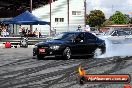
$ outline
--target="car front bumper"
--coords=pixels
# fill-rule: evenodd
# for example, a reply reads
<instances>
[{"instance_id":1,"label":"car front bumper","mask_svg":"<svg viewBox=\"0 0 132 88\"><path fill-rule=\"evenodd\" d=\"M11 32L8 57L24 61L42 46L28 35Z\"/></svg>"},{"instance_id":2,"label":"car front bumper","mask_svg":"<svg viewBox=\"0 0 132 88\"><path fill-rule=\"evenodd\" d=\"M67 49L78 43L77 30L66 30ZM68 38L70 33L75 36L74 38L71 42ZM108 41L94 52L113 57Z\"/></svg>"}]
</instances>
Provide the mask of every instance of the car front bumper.
<instances>
[{"instance_id":1,"label":"car front bumper","mask_svg":"<svg viewBox=\"0 0 132 88\"><path fill-rule=\"evenodd\" d=\"M63 54L63 49L55 50L47 48L46 48L44 53L40 53L39 50L39 49L43 49L41 48L33 48L33 56L39 55L48 56L62 56Z\"/></svg>"}]
</instances>

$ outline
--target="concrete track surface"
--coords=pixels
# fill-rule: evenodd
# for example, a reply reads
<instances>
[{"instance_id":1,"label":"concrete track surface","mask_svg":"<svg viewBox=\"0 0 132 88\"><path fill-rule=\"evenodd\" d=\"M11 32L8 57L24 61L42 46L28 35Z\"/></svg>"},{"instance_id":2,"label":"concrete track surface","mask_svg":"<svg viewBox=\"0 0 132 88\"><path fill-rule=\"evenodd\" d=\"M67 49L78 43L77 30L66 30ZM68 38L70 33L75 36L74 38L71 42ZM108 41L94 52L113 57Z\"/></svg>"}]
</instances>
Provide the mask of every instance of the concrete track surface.
<instances>
[{"instance_id":1,"label":"concrete track surface","mask_svg":"<svg viewBox=\"0 0 132 88\"><path fill-rule=\"evenodd\" d=\"M54 58L49 60L36 60L38 59L32 57L32 48L12 48L8 49L0 48L0 88L123 88L123 84L104 84L102 83L98 84L94 84L88 83L83 85L79 85L77 82L78 66L81 65L84 67L87 72L87 73L94 74L130 74L132 77L132 57L130 56L126 56L128 57L122 56L120 57L115 55L115 56L110 55L110 57L106 57L110 54L106 55L105 53L105 55L98 58L87 58L83 59L83 57L77 58L73 58L69 60L55 60ZM116 52L115 48L114 49Z\"/></svg>"}]
</instances>

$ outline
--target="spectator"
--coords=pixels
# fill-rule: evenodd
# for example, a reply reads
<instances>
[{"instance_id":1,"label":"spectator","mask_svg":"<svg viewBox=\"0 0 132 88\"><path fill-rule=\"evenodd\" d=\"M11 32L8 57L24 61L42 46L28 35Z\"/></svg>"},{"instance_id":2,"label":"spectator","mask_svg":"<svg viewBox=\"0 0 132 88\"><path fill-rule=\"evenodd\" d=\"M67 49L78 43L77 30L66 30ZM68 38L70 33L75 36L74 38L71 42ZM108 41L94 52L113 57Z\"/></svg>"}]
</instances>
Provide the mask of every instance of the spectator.
<instances>
[{"instance_id":1,"label":"spectator","mask_svg":"<svg viewBox=\"0 0 132 88\"><path fill-rule=\"evenodd\" d=\"M7 36L7 34L5 26L4 26L2 30L2 36L5 37Z\"/></svg>"},{"instance_id":2,"label":"spectator","mask_svg":"<svg viewBox=\"0 0 132 88\"><path fill-rule=\"evenodd\" d=\"M24 28L23 26L22 31L22 35L25 36L26 36L25 26Z\"/></svg>"},{"instance_id":3,"label":"spectator","mask_svg":"<svg viewBox=\"0 0 132 88\"><path fill-rule=\"evenodd\" d=\"M28 26L25 31L27 35L29 28L28 30Z\"/></svg>"},{"instance_id":4,"label":"spectator","mask_svg":"<svg viewBox=\"0 0 132 88\"><path fill-rule=\"evenodd\" d=\"M20 24L19 29L19 33L22 37L22 30L23 30Z\"/></svg>"},{"instance_id":5,"label":"spectator","mask_svg":"<svg viewBox=\"0 0 132 88\"><path fill-rule=\"evenodd\" d=\"M39 38L42 37L41 32L39 32Z\"/></svg>"},{"instance_id":6,"label":"spectator","mask_svg":"<svg viewBox=\"0 0 132 88\"><path fill-rule=\"evenodd\" d=\"M39 32L37 28L36 27L35 32L36 37L40 38L39 37Z\"/></svg>"},{"instance_id":7,"label":"spectator","mask_svg":"<svg viewBox=\"0 0 132 88\"><path fill-rule=\"evenodd\" d=\"M12 34L11 33L11 28L10 24L7 28L8 35Z\"/></svg>"},{"instance_id":8,"label":"spectator","mask_svg":"<svg viewBox=\"0 0 132 88\"><path fill-rule=\"evenodd\" d=\"M85 29L84 27L84 31L89 32L90 32L91 29L90 29L89 25L86 25Z\"/></svg>"},{"instance_id":9,"label":"spectator","mask_svg":"<svg viewBox=\"0 0 132 88\"><path fill-rule=\"evenodd\" d=\"M0 27L0 35L1 37L2 28L1 24Z\"/></svg>"},{"instance_id":10,"label":"spectator","mask_svg":"<svg viewBox=\"0 0 132 88\"><path fill-rule=\"evenodd\" d=\"M27 36L29 36L30 38L31 33L29 29L27 31Z\"/></svg>"},{"instance_id":11,"label":"spectator","mask_svg":"<svg viewBox=\"0 0 132 88\"><path fill-rule=\"evenodd\" d=\"M79 25L76 31L82 31L81 26Z\"/></svg>"},{"instance_id":12,"label":"spectator","mask_svg":"<svg viewBox=\"0 0 132 88\"><path fill-rule=\"evenodd\" d=\"M8 36L10 35L8 31L6 31L6 37L10 37Z\"/></svg>"}]
</instances>

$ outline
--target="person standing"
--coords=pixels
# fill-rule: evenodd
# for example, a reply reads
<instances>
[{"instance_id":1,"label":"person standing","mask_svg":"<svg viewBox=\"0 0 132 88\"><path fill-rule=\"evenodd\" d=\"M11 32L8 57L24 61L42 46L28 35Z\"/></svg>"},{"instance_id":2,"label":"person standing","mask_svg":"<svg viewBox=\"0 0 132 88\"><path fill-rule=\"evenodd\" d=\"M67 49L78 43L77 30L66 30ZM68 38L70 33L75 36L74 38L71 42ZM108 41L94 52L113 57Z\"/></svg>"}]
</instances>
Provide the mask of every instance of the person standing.
<instances>
[{"instance_id":1,"label":"person standing","mask_svg":"<svg viewBox=\"0 0 132 88\"><path fill-rule=\"evenodd\" d=\"M19 33L21 37L22 35L22 30L23 30L20 24L19 26Z\"/></svg>"},{"instance_id":2,"label":"person standing","mask_svg":"<svg viewBox=\"0 0 132 88\"><path fill-rule=\"evenodd\" d=\"M76 31L82 31L81 26L79 24L78 27Z\"/></svg>"},{"instance_id":3,"label":"person standing","mask_svg":"<svg viewBox=\"0 0 132 88\"><path fill-rule=\"evenodd\" d=\"M35 32L36 37L40 38L39 37L39 32L37 28L36 27Z\"/></svg>"},{"instance_id":4,"label":"person standing","mask_svg":"<svg viewBox=\"0 0 132 88\"><path fill-rule=\"evenodd\" d=\"M5 37L7 36L7 34L5 26L4 26L2 30L2 36Z\"/></svg>"},{"instance_id":5,"label":"person standing","mask_svg":"<svg viewBox=\"0 0 132 88\"><path fill-rule=\"evenodd\" d=\"M24 26L22 29L22 36L26 37L24 36L26 36L26 31Z\"/></svg>"},{"instance_id":6,"label":"person standing","mask_svg":"<svg viewBox=\"0 0 132 88\"><path fill-rule=\"evenodd\" d=\"M0 35L1 37L2 30L2 26L0 24Z\"/></svg>"}]
</instances>

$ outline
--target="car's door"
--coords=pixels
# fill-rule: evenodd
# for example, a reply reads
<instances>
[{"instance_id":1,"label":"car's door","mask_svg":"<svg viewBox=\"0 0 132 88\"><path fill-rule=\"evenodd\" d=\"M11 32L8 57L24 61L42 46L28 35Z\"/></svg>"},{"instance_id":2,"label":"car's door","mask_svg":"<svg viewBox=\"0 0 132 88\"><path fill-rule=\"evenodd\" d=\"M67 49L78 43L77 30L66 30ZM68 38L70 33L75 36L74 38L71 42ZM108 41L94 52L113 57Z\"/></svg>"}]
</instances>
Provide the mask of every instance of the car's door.
<instances>
[{"instance_id":1,"label":"car's door","mask_svg":"<svg viewBox=\"0 0 132 88\"><path fill-rule=\"evenodd\" d=\"M76 54L85 54L86 43L84 42L85 36L84 38L85 33L83 32L80 33L79 32L75 38L74 44L72 50L73 48L73 53Z\"/></svg>"},{"instance_id":2,"label":"car's door","mask_svg":"<svg viewBox=\"0 0 132 88\"><path fill-rule=\"evenodd\" d=\"M97 39L98 38L94 35L90 33L86 32L85 34L85 38L84 43L86 44L85 49L85 53L92 54L92 53L97 47L97 43L96 45Z\"/></svg>"}]
</instances>

